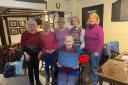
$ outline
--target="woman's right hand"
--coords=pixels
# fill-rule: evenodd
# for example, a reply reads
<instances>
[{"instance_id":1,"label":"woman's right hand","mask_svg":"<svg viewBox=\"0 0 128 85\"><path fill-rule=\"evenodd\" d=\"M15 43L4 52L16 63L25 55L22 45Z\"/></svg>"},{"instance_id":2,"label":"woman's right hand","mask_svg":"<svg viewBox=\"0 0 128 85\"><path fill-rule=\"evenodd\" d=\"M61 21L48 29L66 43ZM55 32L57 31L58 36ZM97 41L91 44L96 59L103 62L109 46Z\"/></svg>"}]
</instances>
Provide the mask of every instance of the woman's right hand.
<instances>
[{"instance_id":1,"label":"woman's right hand","mask_svg":"<svg viewBox=\"0 0 128 85\"><path fill-rule=\"evenodd\" d=\"M30 61L30 57L31 59L30 55L25 52L24 51L25 59L26 61Z\"/></svg>"},{"instance_id":2,"label":"woman's right hand","mask_svg":"<svg viewBox=\"0 0 128 85\"><path fill-rule=\"evenodd\" d=\"M46 50L45 52L49 54L50 54L50 50Z\"/></svg>"}]
</instances>

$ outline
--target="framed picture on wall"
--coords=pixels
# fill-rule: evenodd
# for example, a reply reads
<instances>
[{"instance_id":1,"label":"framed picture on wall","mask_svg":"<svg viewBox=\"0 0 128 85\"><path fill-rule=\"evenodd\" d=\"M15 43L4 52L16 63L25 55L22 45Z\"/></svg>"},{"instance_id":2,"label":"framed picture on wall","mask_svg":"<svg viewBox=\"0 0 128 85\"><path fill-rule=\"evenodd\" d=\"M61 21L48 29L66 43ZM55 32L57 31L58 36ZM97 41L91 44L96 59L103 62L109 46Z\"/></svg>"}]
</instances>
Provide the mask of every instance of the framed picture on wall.
<instances>
[{"instance_id":1,"label":"framed picture on wall","mask_svg":"<svg viewBox=\"0 0 128 85\"><path fill-rule=\"evenodd\" d=\"M52 23L50 23L50 28L54 28L54 24Z\"/></svg>"},{"instance_id":2,"label":"framed picture on wall","mask_svg":"<svg viewBox=\"0 0 128 85\"><path fill-rule=\"evenodd\" d=\"M20 27L26 27L26 21L22 20L24 21L20 20L22 21L18 21L19 28Z\"/></svg>"},{"instance_id":3,"label":"framed picture on wall","mask_svg":"<svg viewBox=\"0 0 128 85\"><path fill-rule=\"evenodd\" d=\"M20 34L22 34L28 29L24 28L20 28L19 30Z\"/></svg>"},{"instance_id":4,"label":"framed picture on wall","mask_svg":"<svg viewBox=\"0 0 128 85\"><path fill-rule=\"evenodd\" d=\"M19 32L18 28L10 28L10 34L13 35L18 35L19 33Z\"/></svg>"},{"instance_id":5,"label":"framed picture on wall","mask_svg":"<svg viewBox=\"0 0 128 85\"><path fill-rule=\"evenodd\" d=\"M17 27L18 25L16 20L13 20L9 21L9 27Z\"/></svg>"}]
</instances>

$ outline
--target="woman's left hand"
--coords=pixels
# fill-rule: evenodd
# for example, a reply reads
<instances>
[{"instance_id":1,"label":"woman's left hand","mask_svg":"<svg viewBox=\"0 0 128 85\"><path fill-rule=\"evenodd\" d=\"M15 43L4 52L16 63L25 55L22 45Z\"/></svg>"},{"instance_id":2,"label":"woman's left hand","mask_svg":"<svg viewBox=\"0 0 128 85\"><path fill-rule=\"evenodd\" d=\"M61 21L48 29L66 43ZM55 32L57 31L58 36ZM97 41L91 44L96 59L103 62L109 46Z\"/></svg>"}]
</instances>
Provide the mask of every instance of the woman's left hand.
<instances>
[{"instance_id":1,"label":"woman's left hand","mask_svg":"<svg viewBox=\"0 0 128 85\"><path fill-rule=\"evenodd\" d=\"M40 60L42 56L42 52L40 51L38 55L38 60Z\"/></svg>"},{"instance_id":2,"label":"woman's left hand","mask_svg":"<svg viewBox=\"0 0 128 85\"><path fill-rule=\"evenodd\" d=\"M56 50L51 50L50 54L51 53L52 53Z\"/></svg>"},{"instance_id":3,"label":"woman's left hand","mask_svg":"<svg viewBox=\"0 0 128 85\"><path fill-rule=\"evenodd\" d=\"M95 56L99 56L99 53L97 52L94 53Z\"/></svg>"}]
</instances>

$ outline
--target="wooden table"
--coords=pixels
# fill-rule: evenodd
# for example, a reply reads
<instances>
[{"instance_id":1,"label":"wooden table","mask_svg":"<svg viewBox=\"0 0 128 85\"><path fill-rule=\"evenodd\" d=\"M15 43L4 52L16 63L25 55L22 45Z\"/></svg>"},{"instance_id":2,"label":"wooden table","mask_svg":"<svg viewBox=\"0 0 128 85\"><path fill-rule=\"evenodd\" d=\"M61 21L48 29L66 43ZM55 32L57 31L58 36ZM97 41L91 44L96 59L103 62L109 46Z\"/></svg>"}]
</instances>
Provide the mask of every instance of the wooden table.
<instances>
[{"instance_id":1,"label":"wooden table","mask_svg":"<svg viewBox=\"0 0 128 85\"><path fill-rule=\"evenodd\" d=\"M115 57L113 58L116 60L123 60L121 59L123 55L128 55L128 52L126 51L123 52Z\"/></svg>"},{"instance_id":2,"label":"wooden table","mask_svg":"<svg viewBox=\"0 0 128 85\"><path fill-rule=\"evenodd\" d=\"M110 59L102 66L101 67L102 71L96 74L98 74L99 75L100 85L102 85L102 82L105 81L109 82L110 84L111 85L115 85L113 84L120 85L128 85L128 71L125 71L124 68L124 63L125 62L112 59Z\"/></svg>"}]
</instances>

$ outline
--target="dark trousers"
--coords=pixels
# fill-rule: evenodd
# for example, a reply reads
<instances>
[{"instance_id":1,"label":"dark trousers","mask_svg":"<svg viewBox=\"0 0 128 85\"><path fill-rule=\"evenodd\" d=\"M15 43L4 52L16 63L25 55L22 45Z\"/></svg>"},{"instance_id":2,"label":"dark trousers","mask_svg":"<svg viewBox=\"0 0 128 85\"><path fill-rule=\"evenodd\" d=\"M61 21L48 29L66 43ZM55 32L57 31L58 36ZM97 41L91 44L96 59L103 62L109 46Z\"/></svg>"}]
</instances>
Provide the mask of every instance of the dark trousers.
<instances>
[{"instance_id":1,"label":"dark trousers","mask_svg":"<svg viewBox=\"0 0 128 85\"><path fill-rule=\"evenodd\" d=\"M47 77L49 77L50 76L49 71L49 66L53 67L52 68L51 70L53 71L54 67L53 68L55 61L55 54L53 53L51 54L46 54L44 55L45 67L45 72Z\"/></svg>"},{"instance_id":2,"label":"dark trousers","mask_svg":"<svg viewBox=\"0 0 128 85\"><path fill-rule=\"evenodd\" d=\"M28 74L29 78L31 84L34 85L34 77L35 75L35 80L38 81L39 79L39 61L37 55L39 54L35 53L30 53L28 54L32 57L31 58L29 62L26 62L28 70Z\"/></svg>"}]
</instances>

